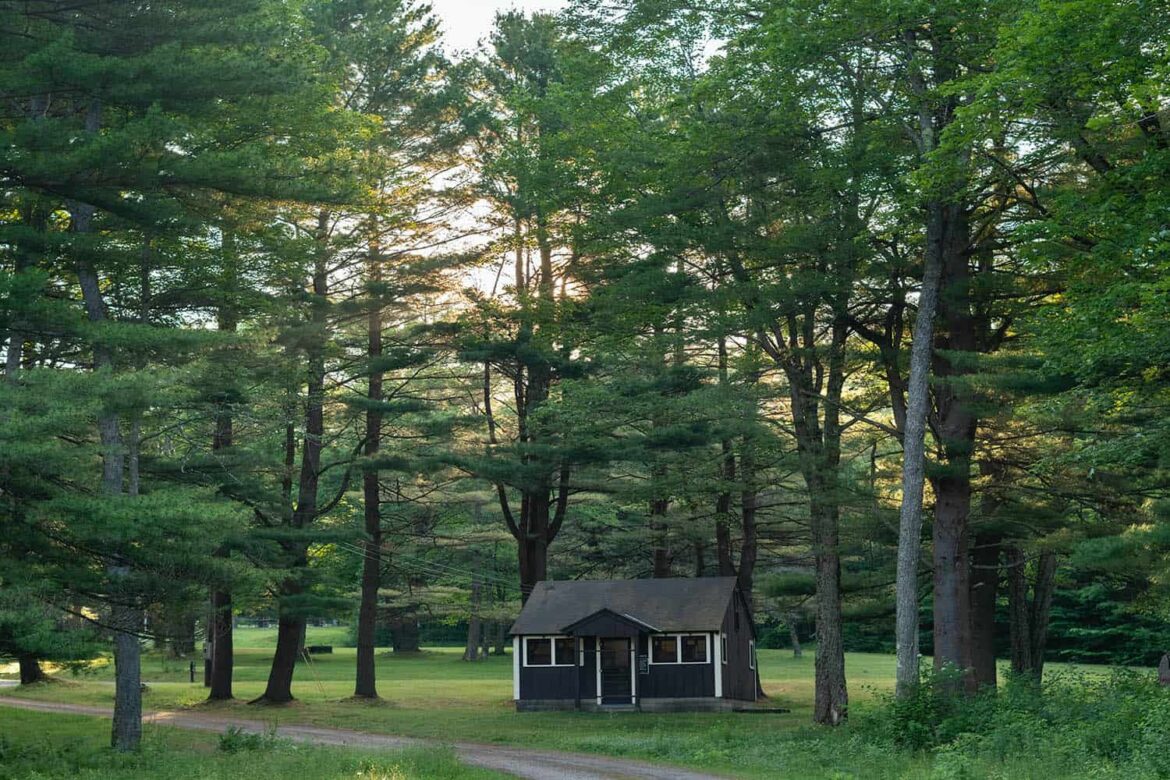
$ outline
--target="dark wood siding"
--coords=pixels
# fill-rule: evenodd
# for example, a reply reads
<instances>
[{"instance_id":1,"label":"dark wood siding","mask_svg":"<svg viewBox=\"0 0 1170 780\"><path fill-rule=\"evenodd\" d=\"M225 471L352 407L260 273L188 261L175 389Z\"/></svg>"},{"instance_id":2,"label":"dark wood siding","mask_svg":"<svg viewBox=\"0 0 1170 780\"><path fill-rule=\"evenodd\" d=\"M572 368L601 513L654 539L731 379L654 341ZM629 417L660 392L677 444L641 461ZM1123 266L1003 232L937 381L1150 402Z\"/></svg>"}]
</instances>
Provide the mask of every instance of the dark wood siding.
<instances>
[{"instance_id":1,"label":"dark wood siding","mask_svg":"<svg viewBox=\"0 0 1170 780\"><path fill-rule=\"evenodd\" d=\"M713 647L706 663L700 664L650 664L648 674L637 674L638 695L641 698L680 698L711 697L715 696L712 658L714 653ZM638 656L649 654L649 638L644 634L639 640Z\"/></svg>"},{"instance_id":2,"label":"dark wood siding","mask_svg":"<svg viewBox=\"0 0 1170 780\"><path fill-rule=\"evenodd\" d=\"M525 700L542 700L577 699L578 689L574 676L579 674L580 688L580 696L583 700L596 698L596 663L595 640L591 637L581 639L584 643L584 665L579 668L570 666L545 667L520 665L520 699Z\"/></svg>"},{"instance_id":3,"label":"dark wood siding","mask_svg":"<svg viewBox=\"0 0 1170 780\"><path fill-rule=\"evenodd\" d=\"M596 642L594 637L581 637L584 644L584 663L580 669L581 699L596 699Z\"/></svg>"},{"instance_id":4,"label":"dark wood siding","mask_svg":"<svg viewBox=\"0 0 1170 780\"><path fill-rule=\"evenodd\" d=\"M528 667L522 665L520 669L520 698L525 699L545 700L550 699L575 699L574 667Z\"/></svg>"},{"instance_id":5,"label":"dark wood siding","mask_svg":"<svg viewBox=\"0 0 1170 780\"><path fill-rule=\"evenodd\" d=\"M753 637L751 618L745 606L743 597L737 588L732 599L732 603L724 619L723 630L727 637L726 654L727 663L723 665L723 698L751 701L756 699L755 671L750 668L750 643Z\"/></svg>"}]
</instances>

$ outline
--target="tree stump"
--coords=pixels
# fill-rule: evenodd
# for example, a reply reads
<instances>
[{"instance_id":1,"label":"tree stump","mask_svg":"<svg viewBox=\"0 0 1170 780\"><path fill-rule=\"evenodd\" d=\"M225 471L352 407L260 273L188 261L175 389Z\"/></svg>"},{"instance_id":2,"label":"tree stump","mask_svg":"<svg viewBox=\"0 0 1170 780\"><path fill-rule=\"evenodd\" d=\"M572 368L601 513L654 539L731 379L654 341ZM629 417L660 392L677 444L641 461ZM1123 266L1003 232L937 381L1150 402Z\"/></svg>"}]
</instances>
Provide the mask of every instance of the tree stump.
<instances>
[{"instance_id":1,"label":"tree stump","mask_svg":"<svg viewBox=\"0 0 1170 780\"><path fill-rule=\"evenodd\" d=\"M1159 683L1164 686L1170 686L1170 653L1167 653L1162 656L1158 669L1158 675Z\"/></svg>"}]
</instances>

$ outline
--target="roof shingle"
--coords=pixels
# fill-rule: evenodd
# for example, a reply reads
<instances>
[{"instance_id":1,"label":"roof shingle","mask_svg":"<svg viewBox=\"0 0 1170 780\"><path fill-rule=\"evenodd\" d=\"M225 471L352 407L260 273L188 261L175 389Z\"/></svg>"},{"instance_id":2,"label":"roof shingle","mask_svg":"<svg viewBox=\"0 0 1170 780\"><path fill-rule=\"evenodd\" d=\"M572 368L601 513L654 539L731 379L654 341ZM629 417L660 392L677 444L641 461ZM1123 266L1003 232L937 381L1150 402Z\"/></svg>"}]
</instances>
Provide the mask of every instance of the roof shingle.
<instances>
[{"instance_id":1,"label":"roof shingle","mask_svg":"<svg viewBox=\"0 0 1170 780\"><path fill-rule=\"evenodd\" d=\"M737 583L735 577L710 577L631 580L542 581L538 583L511 629L510 634L556 634L569 625L605 608L666 631L719 631L721 627Z\"/></svg>"}]
</instances>

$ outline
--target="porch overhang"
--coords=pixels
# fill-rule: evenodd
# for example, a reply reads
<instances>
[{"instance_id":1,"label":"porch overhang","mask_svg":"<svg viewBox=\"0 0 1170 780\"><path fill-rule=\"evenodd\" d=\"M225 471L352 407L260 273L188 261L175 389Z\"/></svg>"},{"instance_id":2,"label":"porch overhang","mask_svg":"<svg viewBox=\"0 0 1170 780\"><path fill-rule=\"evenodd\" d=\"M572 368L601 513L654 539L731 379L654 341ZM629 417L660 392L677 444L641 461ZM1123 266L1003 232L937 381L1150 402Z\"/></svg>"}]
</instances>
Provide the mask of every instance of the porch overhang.
<instances>
[{"instance_id":1,"label":"porch overhang","mask_svg":"<svg viewBox=\"0 0 1170 780\"><path fill-rule=\"evenodd\" d=\"M627 613L618 613L606 607L562 628L561 633L570 636L638 637L641 633L659 633L659 629Z\"/></svg>"}]
</instances>

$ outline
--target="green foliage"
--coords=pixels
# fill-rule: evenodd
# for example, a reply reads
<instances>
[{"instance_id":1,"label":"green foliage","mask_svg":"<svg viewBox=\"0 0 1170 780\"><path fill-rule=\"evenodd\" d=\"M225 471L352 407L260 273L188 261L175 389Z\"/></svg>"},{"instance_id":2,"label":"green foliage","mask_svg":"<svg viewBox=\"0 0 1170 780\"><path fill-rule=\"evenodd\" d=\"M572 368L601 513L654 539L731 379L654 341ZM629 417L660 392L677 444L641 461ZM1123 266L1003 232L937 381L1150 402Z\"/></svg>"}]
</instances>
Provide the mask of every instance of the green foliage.
<instances>
[{"instance_id":1,"label":"green foliage","mask_svg":"<svg viewBox=\"0 0 1170 780\"><path fill-rule=\"evenodd\" d=\"M487 780L504 777L494 772L464 766L451 750L438 747L390 751L366 751L295 744L284 740L269 741L262 735L244 749L216 750L216 738L163 728L149 729L140 752L123 756L110 752L104 742L104 725L100 719L52 714L5 711L5 734L0 737L0 771L6 780L37 780L66 777L88 780L128 780L145 777L165 777L180 780L229 780L243 776L264 780L298 777L326 780ZM218 744L222 746L225 738L221 734Z\"/></svg>"},{"instance_id":2,"label":"green foliage","mask_svg":"<svg viewBox=\"0 0 1170 780\"><path fill-rule=\"evenodd\" d=\"M933 777L975 777L992 766L1012 767L1011 776L1041 776L1042 771L1065 777L1120 777L1153 778L1164 776L1170 767L1157 735L1170 713L1170 693L1148 674L1119 670L1105 676L1063 671L1051 674L1041 687L1030 679L1009 679L1000 692L986 691L974 697L958 699L940 694L939 678L925 674L919 688L908 699L891 699L862 723L866 734L908 750L931 750L937 755Z\"/></svg>"},{"instance_id":3,"label":"green foliage","mask_svg":"<svg viewBox=\"0 0 1170 780\"><path fill-rule=\"evenodd\" d=\"M278 737L275 728L262 732L248 731L236 726L231 726L218 737L217 749L222 752L231 754L243 752L270 751L288 747L292 744Z\"/></svg>"}]
</instances>

